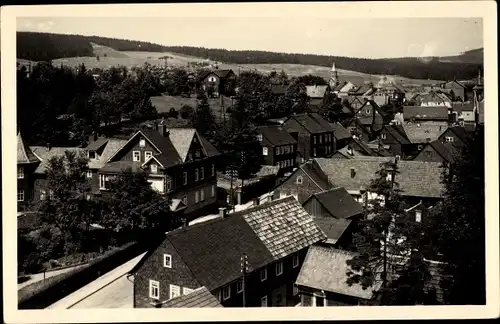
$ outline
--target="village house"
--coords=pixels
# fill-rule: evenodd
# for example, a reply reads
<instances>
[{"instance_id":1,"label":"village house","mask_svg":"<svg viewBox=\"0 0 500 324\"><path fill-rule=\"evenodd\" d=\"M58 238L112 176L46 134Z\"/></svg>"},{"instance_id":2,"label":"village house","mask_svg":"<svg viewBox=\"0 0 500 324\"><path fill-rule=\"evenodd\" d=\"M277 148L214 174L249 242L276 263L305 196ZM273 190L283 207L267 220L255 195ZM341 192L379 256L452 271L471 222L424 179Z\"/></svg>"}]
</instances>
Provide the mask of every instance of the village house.
<instances>
[{"instance_id":1,"label":"village house","mask_svg":"<svg viewBox=\"0 0 500 324\"><path fill-rule=\"evenodd\" d=\"M381 130L384 124L384 119L387 114L379 108L379 106L372 100L367 100L356 113L356 117L363 126L368 129L372 132L377 132Z\"/></svg>"},{"instance_id":2,"label":"village house","mask_svg":"<svg viewBox=\"0 0 500 324\"><path fill-rule=\"evenodd\" d=\"M428 121L441 122L448 122L450 118L449 115L449 108L445 106L403 106L403 117L406 122L419 123L423 123Z\"/></svg>"},{"instance_id":3,"label":"village house","mask_svg":"<svg viewBox=\"0 0 500 324\"><path fill-rule=\"evenodd\" d=\"M322 105L324 101L326 95L330 93L330 87L327 85L314 85L310 86L306 86L306 91L307 95L309 98L309 104L308 102L309 111L316 112L318 112Z\"/></svg>"},{"instance_id":4,"label":"village house","mask_svg":"<svg viewBox=\"0 0 500 324\"><path fill-rule=\"evenodd\" d=\"M345 128L339 123L338 122L336 123L330 123L331 128L333 129L334 145L334 151L347 145L352 139L352 134Z\"/></svg>"},{"instance_id":5,"label":"village house","mask_svg":"<svg viewBox=\"0 0 500 324\"><path fill-rule=\"evenodd\" d=\"M352 137L363 141L368 142L375 137L371 128L371 123L374 119L371 117L365 118L362 120L354 116L346 125L346 129L351 133Z\"/></svg>"},{"instance_id":6,"label":"village house","mask_svg":"<svg viewBox=\"0 0 500 324\"><path fill-rule=\"evenodd\" d=\"M374 91L374 87L372 83L365 83L361 85L360 86L353 89L349 92L349 97L353 97L358 98L358 100L362 103L364 102L365 96L367 96Z\"/></svg>"},{"instance_id":7,"label":"village house","mask_svg":"<svg viewBox=\"0 0 500 324\"><path fill-rule=\"evenodd\" d=\"M438 162L448 164L454 161L454 157L453 155L439 139L425 145L424 147L417 155L414 159L415 161Z\"/></svg>"},{"instance_id":8,"label":"village house","mask_svg":"<svg viewBox=\"0 0 500 324\"><path fill-rule=\"evenodd\" d=\"M338 95L336 96L343 98L348 96L351 92L359 87L350 81L346 81L343 85L338 88L335 93Z\"/></svg>"},{"instance_id":9,"label":"village house","mask_svg":"<svg viewBox=\"0 0 500 324\"><path fill-rule=\"evenodd\" d=\"M296 167L297 149L297 141L281 126L275 125L277 126L261 126L257 129L259 133L257 137L262 147L262 152L265 165L279 166L281 173L292 171Z\"/></svg>"},{"instance_id":10,"label":"village house","mask_svg":"<svg viewBox=\"0 0 500 324\"><path fill-rule=\"evenodd\" d=\"M302 204L313 194L333 188L333 186L329 183L328 178L318 166L311 160L302 164L280 184L273 189L273 197L274 199L287 197L291 195Z\"/></svg>"},{"instance_id":11,"label":"village house","mask_svg":"<svg viewBox=\"0 0 500 324\"><path fill-rule=\"evenodd\" d=\"M457 103L453 102L452 105L452 117L453 115L452 122L457 122L461 126L469 125L467 126L475 126L476 119L474 103L470 102L464 103Z\"/></svg>"},{"instance_id":12,"label":"village house","mask_svg":"<svg viewBox=\"0 0 500 324\"><path fill-rule=\"evenodd\" d=\"M421 106L431 106L429 107L444 106L450 108L452 107L452 101L450 97L437 89L433 89L428 93L420 96L419 100Z\"/></svg>"},{"instance_id":13,"label":"village house","mask_svg":"<svg viewBox=\"0 0 500 324\"><path fill-rule=\"evenodd\" d=\"M287 130L298 143L298 151L303 162L313 157L319 157L326 156L334 152L334 132L329 123L318 114L316 113L305 113L293 115L286 119L283 124L283 128Z\"/></svg>"},{"instance_id":14,"label":"village house","mask_svg":"<svg viewBox=\"0 0 500 324\"><path fill-rule=\"evenodd\" d=\"M461 149L469 142L470 136L466 130L462 127L458 126L453 126L455 127L450 127L445 130L439 137L439 141L453 154L451 155L457 155L461 153Z\"/></svg>"},{"instance_id":15,"label":"village house","mask_svg":"<svg viewBox=\"0 0 500 324\"><path fill-rule=\"evenodd\" d=\"M34 198L35 192L34 188L35 176L35 171L39 166L41 161L33 152L24 140L20 132L17 135L17 206L18 212L25 211L27 206Z\"/></svg>"},{"instance_id":16,"label":"village house","mask_svg":"<svg viewBox=\"0 0 500 324\"><path fill-rule=\"evenodd\" d=\"M452 97L452 101L457 102L461 101L462 102L466 102L470 100L466 94L466 87L462 84L457 81L458 80L454 80L445 83L440 86L444 89L450 90Z\"/></svg>"},{"instance_id":17,"label":"village house","mask_svg":"<svg viewBox=\"0 0 500 324\"><path fill-rule=\"evenodd\" d=\"M339 187L318 192L313 194L302 204L304 208L314 219L316 223L323 231L327 237L326 244L331 244L335 247L345 249L353 249L352 233L356 224L364 218L363 206L351 197L345 188Z\"/></svg>"},{"instance_id":18,"label":"village house","mask_svg":"<svg viewBox=\"0 0 500 324\"><path fill-rule=\"evenodd\" d=\"M354 115L363 105L365 100L363 99L361 99L357 96L350 94L349 96L342 98L342 104L350 109L352 114Z\"/></svg>"},{"instance_id":19,"label":"village house","mask_svg":"<svg viewBox=\"0 0 500 324\"><path fill-rule=\"evenodd\" d=\"M234 89L229 89L236 77L235 73L230 69L221 70L217 69L214 69L210 71L204 71L199 77L201 84L203 89L208 92L212 92L212 97L219 97L220 95L231 96L233 93Z\"/></svg>"},{"instance_id":20,"label":"village house","mask_svg":"<svg viewBox=\"0 0 500 324\"><path fill-rule=\"evenodd\" d=\"M359 284L354 284L350 286L347 283L347 272L353 270L347 265L347 261L353 258L356 253L338 249L327 245L313 245L309 249L296 281L296 285L298 289L301 300L301 307L312 307L370 305L377 305L381 296L377 293L381 286L381 282L377 281L374 286L364 290Z\"/></svg>"},{"instance_id":21,"label":"village house","mask_svg":"<svg viewBox=\"0 0 500 324\"><path fill-rule=\"evenodd\" d=\"M168 232L165 238L157 247L151 249L130 272L134 277L134 308L156 308L158 304L181 295L186 295L201 287L206 287L224 307L264 307L295 306L298 301L298 293L293 286L310 245L326 240L325 235L308 214L292 196L255 206L236 213L228 213L222 208L219 218Z\"/></svg>"},{"instance_id":22,"label":"village house","mask_svg":"<svg viewBox=\"0 0 500 324\"><path fill-rule=\"evenodd\" d=\"M394 157L357 157L353 159L334 159L318 158L314 159L315 167L321 169L323 174L327 175L329 182L336 187L344 187L360 204L365 204L375 197L369 191L369 187L372 179L377 177L376 173L381 167L382 163L394 161ZM409 206L413 206L422 201L425 206L429 207L442 200L444 186L441 182L442 168L442 164L437 162L408 161L398 160L397 163L399 173L395 176L395 182L400 190L400 194Z\"/></svg>"}]
</instances>

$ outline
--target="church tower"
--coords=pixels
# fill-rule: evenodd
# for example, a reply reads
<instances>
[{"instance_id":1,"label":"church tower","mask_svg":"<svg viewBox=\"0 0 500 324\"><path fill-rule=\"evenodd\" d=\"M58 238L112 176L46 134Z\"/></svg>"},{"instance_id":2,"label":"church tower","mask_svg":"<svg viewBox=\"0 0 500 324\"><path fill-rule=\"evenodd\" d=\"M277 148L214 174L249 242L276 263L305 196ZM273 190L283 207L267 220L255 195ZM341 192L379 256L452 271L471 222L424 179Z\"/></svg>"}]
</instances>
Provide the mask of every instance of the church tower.
<instances>
[{"instance_id":1,"label":"church tower","mask_svg":"<svg viewBox=\"0 0 500 324\"><path fill-rule=\"evenodd\" d=\"M338 74L335 67L335 62L333 62L329 83L329 85L332 90L336 87L338 86L339 82L338 78Z\"/></svg>"}]
</instances>

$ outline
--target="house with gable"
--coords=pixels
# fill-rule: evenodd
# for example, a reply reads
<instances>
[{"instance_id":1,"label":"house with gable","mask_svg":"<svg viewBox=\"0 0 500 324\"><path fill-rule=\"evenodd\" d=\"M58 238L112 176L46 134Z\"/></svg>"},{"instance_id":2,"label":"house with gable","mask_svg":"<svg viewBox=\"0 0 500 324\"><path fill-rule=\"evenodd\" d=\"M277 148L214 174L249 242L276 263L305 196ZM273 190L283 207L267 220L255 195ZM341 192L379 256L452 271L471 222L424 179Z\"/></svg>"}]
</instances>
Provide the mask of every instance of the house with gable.
<instances>
[{"instance_id":1,"label":"house with gable","mask_svg":"<svg viewBox=\"0 0 500 324\"><path fill-rule=\"evenodd\" d=\"M303 162L313 157L320 156L326 156L334 151L334 131L326 120L316 113L304 113L302 114L292 115L285 120L282 126L287 130L290 135L296 139L298 143L297 149Z\"/></svg>"},{"instance_id":2,"label":"house with gable","mask_svg":"<svg viewBox=\"0 0 500 324\"><path fill-rule=\"evenodd\" d=\"M297 162L297 142L282 126L276 125L274 126L260 126L258 129L259 134L257 136L262 148L262 152L265 165L279 166L281 173L292 171L295 167Z\"/></svg>"},{"instance_id":3,"label":"house with gable","mask_svg":"<svg viewBox=\"0 0 500 324\"><path fill-rule=\"evenodd\" d=\"M98 186L101 194L106 194L107 184L109 180L125 169L130 169L134 172L144 169L149 171L149 180L153 188L160 193L169 195L172 200L172 211L183 210L185 218L189 221L204 213L217 208L217 187L216 166L219 153L212 144L204 138L193 128L168 128L161 123L156 129L141 129L131 136L123 146L112 154L102 167L98 171L99 182Z\"/></svg>"},{"instance_id":4,"label":"house with gable","mask_svg":"<svg viewBox=\"0 0 500 324\"><path fill-rule=\"evenodd\" d=\"M134 308L151 308L182 295L187 295L204 286L225 307L266 307L295 306L298 301L298 293L293 286L310 245L326 240L326 236L309 215L292 196L244 209L240 212L228 213L222 208L218 218L169 232L161 242L147 253L130 273L134 275Z\"/></svg>"},{"instance_id":5,"label":"house with gable","mask_svg":"<svg viewBox=\"0 0 500 324\"><path fill-rule=\"evenodd\" d=\"M387 114L381 110L377 104L372 100L367 100L363 105L356 113L356 117L364 127L370 130L374 133L380 131L384 124L384 120Z\"/></svg>"},{"instance_id":6,"label":"house with gable","mask_svg":"<svg viewBox=\"0 0 500 324\"><path fill-rule=\"evenodd\" d=\"M459 125L464 126L466 125L475 126L475 120L476 122L475 114L475 110L474 103L470 102L462 103L453 102L452 105L452 110L451 114L453 115L453 121L459 123Z\"/></svg>"},{"instance_id":7,"label":"house with gable","mask_svg":"<svg viewBox=\"0 0 500 324\"><path fill-rule=\"evenodd\" d=\"M309 100L309 104L308 104L310 111L317 112L322 105L326 94L330 93L330 86L328 85L312 85L310 86L306 86L306 91L307 95L310 99Z\"/></svg>"},{"instance_id":8,"label":"house with gable","mask_svg":"<svg viewBox=\"0 0 500 324\"><path fill-rule=\"evenodd\" d=\"M417 161L438 162L448 164L454 161L454 156L439 139L436 140L425 145L425 146L417 155L413 160Z\"/></svg>"},{"instance_id":9,"label":"house with gable","mask_svg":"<svg viewBox=\"0 0 500 324\"><path fill-rule=\"evenodd\" d=\"M41 160L36 156L24 140L20 132L18 132L17 137L17 205L18 211L24 211L29 203L34 199L35 192L34 188L35 184L35 171L40 164Z\"/></svg>"},{"instance_id":10,"label":"house with gable","mask_svg":"<svg viewBox=\"0 0 500 324\"><path fill-rule=\"evenodd\" d=\"M447 128L443 133L441 133L438 139L454 156L460 154L462 148L469 142L470 136L468 132L463 127L457 126Z\"/></svg>"},{"instance_id":11,"label":"house with gable","mask_svg":"<svg viewBox=\"0 0 500 324\"><path fill-rule=\"evenodd\" d=\"M422 106L431 106L429 107L444 106L450 108L452 107L452 102L451 98L444 93L440 91L438 90L440 89L433 89L428 93L424 95L423 95L419 98L421 107Z\"/></svg>"},{"instance_id":12,"label":"house with gable","mask_svg":"<svg viewBox=\"0 0 500 324\"><path fill-rule=\"evenodd\" d=\"M274 188L273 193L273 199L283 198L291 195L301 203L301 204L313 194L333 188L327 177L319 167L312 161L307 161L301 165L279 185Z\"/></svg>"},{"instance_id":13,"label":"house with gable","mask_svg":"<svg viewBox=\"0 0 500 324\"><path fill-rule=\"evenodd\" d=\"M236 77L235 73L230 69L215 69L208 71L204 71L199 77L199 81L201 82L202 88L206 91L210 88L214 90L212 97L218 97L221 95L225 95L229 96L233 94L234 89L229 89L229 87L234 81Z\"/></svg>"},{"instance_id":14,"label":"house with gable","mask_svg":"<svg viewBox=\"0 0 500 324\"><path fill-rule=\"evenodd\" d=\"M345 146L352 141L352 134L345 128L339 123L338 122L336 123L330 123L330 125L333 129L334 145L334 150L336 150Z\"/></svg>"},{"instance_id":15,"label":"house with gable","mask_svg":"<svg viewBox=\"0 0 500 324\"><path fill-rule=\"evenodd\" d=\"M359 96L353 95L352 94L348 96L343 98L342 102L346 104L351 111L355 113L363 106L365 100L364 99L360 99Z\"/></svg>"},{"instance_id":16,"label":"house with gable","mask_svg":"<svg viewBox=\"0 0 500 324\"><path fill-rule=\"evenodd\" d=\"M466 93L466 88L464 85L460 83L456 80L453 80L442 84L442 88L445 89L450 90L450 91L452 95L452 99L454 102L463 101L461 102L466 102L470 100L468 97Z\"/></svg>"},{"instance_id":17,"label":"house with gable","mask_svg":"<svg viewBox=\"0 0 500 324\"><path fill-rule=\"evenodd\" d=\"M358 88L355 84L350 81L346 81L337 91L338 98L339 97L346 97L350 94L349 93Z\"/></svg>"}]
</instances>

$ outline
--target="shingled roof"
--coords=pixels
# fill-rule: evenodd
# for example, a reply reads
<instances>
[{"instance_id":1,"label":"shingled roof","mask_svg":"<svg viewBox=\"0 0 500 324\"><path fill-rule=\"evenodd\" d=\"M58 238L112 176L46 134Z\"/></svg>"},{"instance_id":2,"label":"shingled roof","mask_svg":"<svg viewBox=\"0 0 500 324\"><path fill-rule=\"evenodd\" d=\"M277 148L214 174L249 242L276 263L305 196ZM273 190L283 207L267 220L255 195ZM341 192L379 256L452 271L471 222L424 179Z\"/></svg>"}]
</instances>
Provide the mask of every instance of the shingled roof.
<instances>
[{"instance_id":1,"label":"shingled roof","mask_svg":"<svg viewBox=\"0 0 500 324\"><path fill-rule=\"evenodd\" d=\"M354 257L353 253L336 249L326 246L322 246L313 245L309 249L303 265L296 281L296 285L303 286L335 293L369 300L374 297L374 292L380 289L380 283L375 284L374 288L364 289L358 284L354 284L350 286L346 283L347 279L347 273L350 269L346 262Z\"/></svg>"},{"instance_id":2,"label":"shingled roof","mask_svg":"<svg viewBox=\"0 0 500 324\"><path fill-rule=\"evenodd\" d=\"M331 244L336 244L343 234L347 229L352 222L353 221L349 219L329 217L313 217L315 222L323 231L327 235L327 239L326 243Z\"/></svg>"},{"instance_id":3,"label":"shingled roof","mask_svg":"<svg viewBox=\"0 0 500 324\"><path fill-rule=\"evenodd\" d=\"M307 94L310 98L322 98L326 95L325 94L329 87L328 85L313 85L309 86L306 86L306 90Z\"/></svg>"},{"instance_id":4,"label":"shingled roof","mask_svg":"<svg viewBox=\"0 0 500 324\"><path fill-rule=\"evenodd\" d=\"M103 167L112 155L113 155L129 141L123 139L113 138L107 138L106 141L105 146L101 155L99 159L91 159L89 162L89 168L94 169L99 169ZM93 148L98 145L95 145L90 147ZM88 146L85 150L90 150Z\"/></svg>"},{"instance_id":5,"label":"shingled roof","mask_svg":"<svg viewBox=\"0 0 500 324\"><path fill-rule=\"evenodd\" d=\"M332 130L328 122L321 117L317 114L303 113L305 114L296 114L289 117L294 119L311 134L315 134L328 132Z\"/></svg>"},{"instance_id":6,"label":"shingled roof","mask_svg":"<svg viewBox=\"0 0 500 324\"><path fill-rule=\"evenodd\" d=\"M334 133L333 136L334 136L336 140L340 140L350 138L352 137L352 134L345 128L339 123L330 123L330 127L332 128Z\"/></svg>"},{"instance_id":7,"label":"shingled roof","mask_svg":"<svg viewBox=\"0 0 500 324\"><path fill-rule=\"evenodd\" d=\"M272 126L260 126L258 129L261 134L273 145L280 146L278 145L296 144L297 142L283 127L278 125Z\"/></svg>"},{"instance_id":8,"label":"shingled roof","mask_svg":"<svg viewBox=\"0 0 500 324\"><path fill-rule=\"evenodd\" d=\"M473 112L474 110L474 104L469 102L462 103L460 102L453 102L452 104L452 108L454 112L456 112L461 113L465 111L469 112Z\"/></svg>"},{"instance_id":9,"label":"shingled roof","mask_svg":"<svg viewBox=\"0 0 500 324\"><path fill-rule=\"evenodd\" d=\"M20 131L17 135L17 164L28 164L40 162L36 155L32 152L31 148L27 145L22 137Z\"/></svg>"},{"instance_id":10,"label":"shingled roof","mask_svg":"<svg viewBox=\"0 0 500 324\"><path fill-rule=\"evenodd\" d=\"M327 238L309 215L293 197L290 196L230 214L223 219L219 218L169 232L165 241L171 243L196 279L200 284L211 291L237 279L241 277L240 266L240 258L244 253L248 256L249 272L254 271L266 265ZM136 272L143 262L131 272ZM150 253L144 257L149 257Z\"/></svg>"},{"instance_id":11,"label":"shingled roof","mask_svg":"<svg viewBox=\"0 0 500 324\"><path fill-rule=\"evenodd\" d=\"M435 140L441 136L448 128L448 125L446 122L439 124L422 123L408 124L403 125L404 130L409 140L413 144L418 144L431 142Z\"/></svg>"},{"instance_id":12,"label":"shingled roof","mask_svg":"<svg viewBox=\"0 0 500 324\"><path fill-rule=\"evenodd\" d=\"M207 308L222 307L222 306L216 297L211 294L209 290L205 287L201 287L191 292L191 293L173 298L166 301L161 304L161 308Z\"/></svg>"},{"instance_id":13,"label":"shingled roof","mask_svg":"<svg viewBox=\"0 0 500 324\"><path fill-rule=\"evenodd\" d=\"M303 205L307 203L311 199L316 199L333 217L338 218L348 218L359 214L363 212L362 206L356 201L349 194L345 188L341 187L331 189L313 194Z\"/></svg>"},{"instance_id":14,"label":"shingled roof","mask_svg":"<svg viewBox=\"0 0 500 324\"><path fill-rule=\"evenodd\" d=\"M448 162L453 162L454 158L453 154L452 154L440 140L435 140L429 144L442 158Z\"/></svg>"},{"instance_id":15,"label":"shingled roof","mask_svg":"<svg viewBox=\"0 0 500 324\"><path fill-rule=\"evenodd\" d=\"M371 157L367 158L359 156L354 159L338 159L316 158L314 160L328 177L331 183L338 187L343 187L348 191L358 191L365 190L370 186L371 180L376 177L376 172L381 168L381 164L394 158L384 157ZM444 186L441 182L441 163L437 162L409 161L398 160L398 173L395 180L401 191L401 196L425 197L438 198L442 197Z\"/></svg>"},{"instance_id":16,"label":"shingled roof","mask_svg":"<svg viewBox=\"0 0 500 324\"><path fill-rule=\"evenodd\" d=\"M49 164L49 160L54 157L64 156L66 151L74 152L78 154L79 153L83 153L85 152L83 148L71 147L53 147L49 148L44 146L32 146L31 149L36 156L38 156L41 162L38 166L35 171L36 174L44 174L47 169Z\"/></svg>"}]
</instances>

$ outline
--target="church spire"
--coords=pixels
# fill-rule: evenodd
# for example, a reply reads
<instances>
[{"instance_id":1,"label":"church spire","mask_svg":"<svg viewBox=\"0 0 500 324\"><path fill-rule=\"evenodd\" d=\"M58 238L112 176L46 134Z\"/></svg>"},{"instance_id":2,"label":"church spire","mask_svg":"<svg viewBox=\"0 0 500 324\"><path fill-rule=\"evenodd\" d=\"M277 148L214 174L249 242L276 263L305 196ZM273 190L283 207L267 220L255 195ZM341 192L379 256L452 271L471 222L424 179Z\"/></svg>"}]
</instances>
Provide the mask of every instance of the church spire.
<instances>
[{"instance_id":1,"label":"church spire","mask_svg":"<svg viewBox=\"0 0 500 324\"><path fill-rule=\"evenodd\" d=\"M335 63L336 62L333 62L331 72L329 83L329 84L333 91L333 89L338 86L339 82L338 78L338 74L336 70Z\"/></svg>"}]
</instances>

